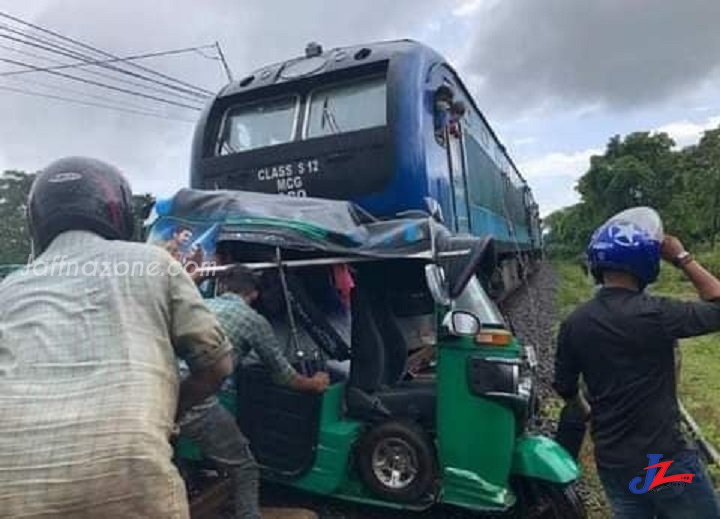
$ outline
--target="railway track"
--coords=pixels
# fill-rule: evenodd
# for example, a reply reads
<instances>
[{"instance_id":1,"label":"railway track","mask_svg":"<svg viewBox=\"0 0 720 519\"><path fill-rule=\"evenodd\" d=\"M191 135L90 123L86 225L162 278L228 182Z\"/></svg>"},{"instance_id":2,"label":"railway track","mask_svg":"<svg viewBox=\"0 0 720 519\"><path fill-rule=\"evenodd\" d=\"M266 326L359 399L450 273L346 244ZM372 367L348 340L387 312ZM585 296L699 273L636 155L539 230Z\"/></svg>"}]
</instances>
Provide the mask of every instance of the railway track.
<instances>
[{"instance_id":1,"label":"railway track","mask_svg":"<svg viewBox=\"0 0 720 519\"><path fill-rule=\"evenodd\" d=\"M720 454L714 445L706 439L697 423L684 406L680 400L679 405L682 420L689 434L698 447L700 453L705 459L707 464L712 464L720 466Z\"/></svg>"}]
</instances>

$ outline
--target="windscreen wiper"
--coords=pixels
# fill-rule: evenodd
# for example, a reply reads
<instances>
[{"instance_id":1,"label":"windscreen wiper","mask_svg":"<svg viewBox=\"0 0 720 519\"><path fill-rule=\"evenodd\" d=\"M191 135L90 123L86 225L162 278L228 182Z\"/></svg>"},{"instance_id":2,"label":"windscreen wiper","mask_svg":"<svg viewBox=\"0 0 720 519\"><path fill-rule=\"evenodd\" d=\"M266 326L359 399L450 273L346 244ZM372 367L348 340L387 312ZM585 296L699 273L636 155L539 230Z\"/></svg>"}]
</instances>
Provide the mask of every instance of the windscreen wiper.
<instances>
[{"instance_id":1,"label":"windscreen wiper","mask_svg":"<svg viewBox=\"0 0 720 519\"><path fill-rule=\"evenodd\" d=\"M220 141L221 149L227 151L231 153L239 153L239 151L230 144L229 140L225 139L224 139Z\"/></svg>"},{"instance_id":2,"label":"windscreen wiper","mask_svg":"<svg viewBox=\"0 0 720 519\"><path fill-rule=\"evenodd\" d=\"M334 115L328 108L329 104L329 96L326 96L323 103L321 123L321 129L325 129L326 122L330 127L331 133L340 133L340 130Z\"/></svg>"}]
</instances>

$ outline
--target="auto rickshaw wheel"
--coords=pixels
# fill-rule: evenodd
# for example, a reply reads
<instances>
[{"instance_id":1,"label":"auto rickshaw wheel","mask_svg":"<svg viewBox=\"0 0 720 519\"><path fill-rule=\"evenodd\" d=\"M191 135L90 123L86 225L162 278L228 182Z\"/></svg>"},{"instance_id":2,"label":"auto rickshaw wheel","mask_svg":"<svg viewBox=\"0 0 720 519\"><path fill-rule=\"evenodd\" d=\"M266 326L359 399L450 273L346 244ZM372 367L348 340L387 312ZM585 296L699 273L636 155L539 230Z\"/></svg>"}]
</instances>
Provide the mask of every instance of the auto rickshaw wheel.
<instances>
[{"instance_id":1,"label":"auto rickshaw wheel","mask_svg":"<svg viewBox=\"0 0 720 519\"><path fill-rule=\"evenodd\" d=\"M410 422L392 421L373 427L362 437L358 445L357 458L358 471L363 482L371 492L380 498L396 502L417 502L430 493L435 480L436 470L434 451L431 440L418 424Z\"/></svg>"},{"instance_id":2,"label":"auto rickshaw wheel","mask_svg":"<svg viewBox=\"0 0 720 519\"><path fill-rule=\"evenodd\" d=\"M579 495L575 484L563 485L529 479L524 479L515 486L518 496L519 503L515 508L515 517L533 519L586 519L586 512L583 502Z\"/></svg>"}]
</instances>

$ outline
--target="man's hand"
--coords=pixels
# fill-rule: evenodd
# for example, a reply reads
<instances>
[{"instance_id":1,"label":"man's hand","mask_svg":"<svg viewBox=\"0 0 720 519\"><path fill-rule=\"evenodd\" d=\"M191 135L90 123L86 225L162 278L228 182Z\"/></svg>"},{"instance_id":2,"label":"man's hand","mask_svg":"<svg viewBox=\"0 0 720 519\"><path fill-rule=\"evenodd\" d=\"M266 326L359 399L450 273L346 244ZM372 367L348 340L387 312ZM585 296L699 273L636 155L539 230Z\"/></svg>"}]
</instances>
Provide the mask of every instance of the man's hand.
<instances>
[{"instance_id":1,"label":"man's hand","mask_svg":"<svg viewBox=\"0 0 720 519\"><path fill-rule=\"evenodd\" d=\"M671 264L679 254L685 251L685 247L680 241L679 239L671 235L665 235L661 248L661 254L663 259Z\"/></svg>"},{"instance_id":2,"label":"man's hand","mask_svg":"<svg viewBox=\"0 0 720 519\"><path fill-rule=\"evenodd\" d=\"M328 374L324 372L317 372L310 378L311 386L311 390L317 393L321 393L325 391L330 383L330 379Z\"/></svg>"},{"instance_id":3,"label":"man's hand","mask_svg":"<svg viewBox=\"0 0 720 519\"><path fill-rule=\"evenodd\" d=\"M289 384L292 389L302 392L317 393L321 393L325 391L329 384L330 380L328 374L323 372L317 372L312 377L308 377L298 374Z\"/></svg>"}]
</instances>

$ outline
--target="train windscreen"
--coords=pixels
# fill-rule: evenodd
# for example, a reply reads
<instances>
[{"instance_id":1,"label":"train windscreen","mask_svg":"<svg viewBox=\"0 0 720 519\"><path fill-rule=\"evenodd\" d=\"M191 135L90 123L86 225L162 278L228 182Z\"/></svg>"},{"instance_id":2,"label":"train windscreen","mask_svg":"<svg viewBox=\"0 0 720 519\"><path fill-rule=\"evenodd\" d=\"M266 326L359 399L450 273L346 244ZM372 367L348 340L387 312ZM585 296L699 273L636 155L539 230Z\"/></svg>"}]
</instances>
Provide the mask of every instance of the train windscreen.
<instances>
[{"instance_id":1,"label":"train windscreen","mask_svg":"<svg viewBox=\"0 0 720 519\"><path fill-rule=\"evenodd\" d=\"M370 77L343 83L334 83L314 89L305 96L291 95L275 98L258 100L230 108L225 115L215 151L215 155L229 155L290 142L296 139L296 133L300 139L324 137L342 133L387 126L386 82L384 77ZM298 124L302 124L302 132L297 132Z\"/></svg>"},{"instance_id":2,"label":"train windscreen","mask_svg":"<svg viewBox=\"0 0 720 519\"><path fill-rule=\"evenodd\" d=\"M318 89L310 94L307 117L303 134L305 138L319 137L382 126L386 126L386 86L384 78L375 78L358 82L334 85Z\"/></svg>"},{"instance_id":3,"label":"train windscreen","mask_svg":"<svg viewBox=\"0 0 720 519\"><path fill-rule=\"evenodd\" d=\"M227 155L289 142L293 139L299 108L299 96L288 96L240 106L229 110L223 125L217 149L218 155Z\"/></svg>"},{"instance_id":4,"label":"train windscreen","mask_svg":"<svg viewBox=\"0 0 720 519\"><path fill-rule=\"evenodd\" d=\"M382 192L392 175L394 167L390 134L387 92L385 74L375 71L343 80L322 75L303 80L289 81L270 93L262 89L252 92L253 98L248 99L246 94L236 99L225 98L212 115L214 122L205 127L216 132L207 159L195 162L192 185L201 188L232 189L324 198L351 199Z\"/></svg>"}]
</instances>

